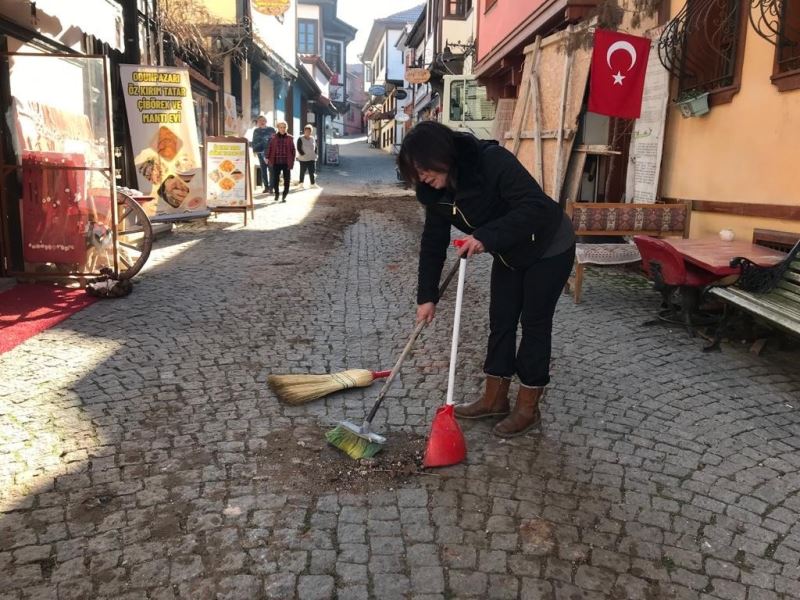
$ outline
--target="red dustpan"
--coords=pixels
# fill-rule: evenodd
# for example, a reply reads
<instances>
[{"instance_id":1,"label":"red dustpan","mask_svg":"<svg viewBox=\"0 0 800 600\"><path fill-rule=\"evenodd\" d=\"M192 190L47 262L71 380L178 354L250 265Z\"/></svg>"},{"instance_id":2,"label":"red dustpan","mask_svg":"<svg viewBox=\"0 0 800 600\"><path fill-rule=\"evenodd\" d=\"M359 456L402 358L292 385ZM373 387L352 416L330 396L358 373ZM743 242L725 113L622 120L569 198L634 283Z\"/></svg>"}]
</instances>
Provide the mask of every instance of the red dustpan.
<instances>
[{"instance_id":1,"label":"red dustpan","mask_svg":"<svg viewBox=\"0 0 800 600\"><path fill-rule=\"evenodd\" d=\"M466 458L466 446L462 431L454 416L453 403L455 376L455 368L458 344L461 311L467 259L463 257L460 261L456 303L455 308L446 404L438 409L433 420L423 462L424 467L440 467L458 464ZM455 240L455 246L460 246L460 240Z\"/></svg>"}]
</instances>

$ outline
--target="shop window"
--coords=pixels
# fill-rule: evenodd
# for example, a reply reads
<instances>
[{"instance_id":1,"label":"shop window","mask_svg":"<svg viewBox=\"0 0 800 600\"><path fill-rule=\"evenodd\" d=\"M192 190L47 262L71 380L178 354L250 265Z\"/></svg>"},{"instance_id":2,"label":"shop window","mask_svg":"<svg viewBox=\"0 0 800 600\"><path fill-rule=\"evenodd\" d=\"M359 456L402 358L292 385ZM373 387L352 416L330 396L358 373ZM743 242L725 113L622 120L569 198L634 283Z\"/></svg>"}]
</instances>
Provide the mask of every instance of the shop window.
<instances>
[{"instance_id":1,"label":"shop window","mask_svg":"<svg viewBox=\"0 0 800 600\"><path fill-rule=\"evenodd\" d=\"M452 18L465 18L472 8L472 0L446 0L446 16Z\"/></svg>"},{"instance_id":2,"label":"shop window","mask_svg":"<svg viewBox=\"0 0 800 600\"><path fill-rule=\"evenodd\" d=\"M449 109L451 121L492 121L495 116L495 103L488 98L485 86L480 85L474 80L453 80L450 85L450 105Z\"/></svg>"},{"instance_id":3,"label":"shop window","mask_svg":"<svg viewBox=\"0 0 800 600\"><path fill-rule=\"evenodd\" d=\"M236 111L237 117L242 115L242 73L239 65L233 61L231 61L230 76L230 80L231 88L230 92L232 96L234 96L236 103Z\"/></svg>"},{"instance_id":4,"label":"shop window","mask_svg":"<svg viewBox=\"0 0 800 600\"><path fill-rule=\"evenodd\" d=\"M317 22L313 20L298 19L297 25L298 29L297 51L301 54L318 54L317 43Z\"/></svg>"},{"instance_id":5,"label":"shop window","mask_svg":"<svg viewBox=\"0 0 800 600\"><path fill-rule=\"evenodd\" d=\"M254 66L252 66L250 75L251 85L251 119L255 119L260 115L261 109L260 103L261 99L261 82L260 71Z\"/></svg>"},{"instance_id":6,"label":"shop window","mask_svg":"<svg viewBox=\"0 0 800 600\"><path fill-rule=\"evenodd\" d=\"M674 19L667 24L659 40L659 57L666 68L679 79L679 96L699 92L709 92L712 104L729 102L740 86L744 44L749 7L749 0L687 0L685 5Z\"/></svg>"}]
</instances>

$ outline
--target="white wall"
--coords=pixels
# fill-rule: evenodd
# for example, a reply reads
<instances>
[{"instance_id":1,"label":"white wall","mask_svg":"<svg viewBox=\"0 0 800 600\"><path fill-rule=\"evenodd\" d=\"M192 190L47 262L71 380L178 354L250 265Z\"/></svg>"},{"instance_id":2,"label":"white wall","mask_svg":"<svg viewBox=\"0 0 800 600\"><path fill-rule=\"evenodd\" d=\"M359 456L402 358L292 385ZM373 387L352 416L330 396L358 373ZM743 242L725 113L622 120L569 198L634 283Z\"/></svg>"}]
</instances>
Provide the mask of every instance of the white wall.
<instances>
[{"instance_id":1,"label":"white wall","mask_svg":"<svg viewBox=\"0 0 800 600\"><path fill-rule=\"evenodd\" d=\"M262 40L287 63L293 67L296 63L296 25L298 10L296 0L292 0L289 8L283 16L283 23L279 22L277 18L263 14L253 9L252 13L254 29ZM302 9L308 8L304 5Z\"/></svg>"},{"instance_id":2,"label":"white wall","mask_svg":"<svg viewBox=\"0 0 800 600\"><path fill-rule=\"evenodd\" d=\"M329 95L329 80L326 74L320 69L315 65L313 68L313 76L315 81L320 88L322 95L328 97Z\"/></svg>"},{"instance_id":3,"label":"white wall","mask_svg":"<svg viewBox=\"0 0 800 600\"><path fill-rule=\"evenodd\" d=\"M319 6L307 4L301 4L297 6L297 18L300 19L320 20L320 13Z\"/></svg>"},{"instance_id":4,"label":"white wall","mask_svg":"<svg viewBox=\"0 0 800 600\"><path fill-rule=\"evenodd\" d=\"M388 50L386 79L397 80L404 80L405 68L403 58L403 53L402 49L397 48L396 45L403 31L398 29L387 30L387 44Z\"/></svg>"}]
</instances>

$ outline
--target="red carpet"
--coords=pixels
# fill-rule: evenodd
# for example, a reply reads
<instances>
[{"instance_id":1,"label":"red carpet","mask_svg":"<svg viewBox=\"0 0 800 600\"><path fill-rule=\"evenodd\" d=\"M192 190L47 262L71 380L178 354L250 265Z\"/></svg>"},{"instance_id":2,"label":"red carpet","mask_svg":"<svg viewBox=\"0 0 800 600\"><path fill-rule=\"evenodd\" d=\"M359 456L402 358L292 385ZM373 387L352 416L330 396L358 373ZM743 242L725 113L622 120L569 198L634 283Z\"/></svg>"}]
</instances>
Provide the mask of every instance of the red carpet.
<instances>
[{"instance_id":1,"label":"red carpet","mask_svg":"<svg viewBox=\"0 0 800 600\"><path fill-rule=\"evenodd\" d=\"M90 296L81 289L67 289L53 286L36 284L18 284L14 287L0 294L0 353L4 353L44 330L64 320L74 313L94 302L96 298Z\"/></svg>"}]
</instances>

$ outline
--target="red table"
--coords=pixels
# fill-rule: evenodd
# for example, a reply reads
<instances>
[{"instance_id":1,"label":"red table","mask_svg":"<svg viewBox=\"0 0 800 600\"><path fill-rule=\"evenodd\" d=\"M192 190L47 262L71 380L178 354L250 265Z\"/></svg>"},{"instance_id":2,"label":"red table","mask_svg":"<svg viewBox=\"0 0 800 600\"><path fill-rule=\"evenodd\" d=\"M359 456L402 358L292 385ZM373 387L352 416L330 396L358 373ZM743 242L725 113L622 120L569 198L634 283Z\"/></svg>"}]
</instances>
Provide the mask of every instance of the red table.
<instances>
[{"instance_id":1,"label":"red table","mask_svg":"<svg viewBox=\"0 0 800 600\"><path fill-rule=\"evenodd\" d=\"M742 241L723 241L718 238L688 239L673 238L662 239L680 252L686 261L704 270L722 277L739 273L739 267L730 267L730 261L736 257L744 257L761 266L769 267L778 263L786 257L785 253L762 246Z\"/></svg>"}]
</instances>

